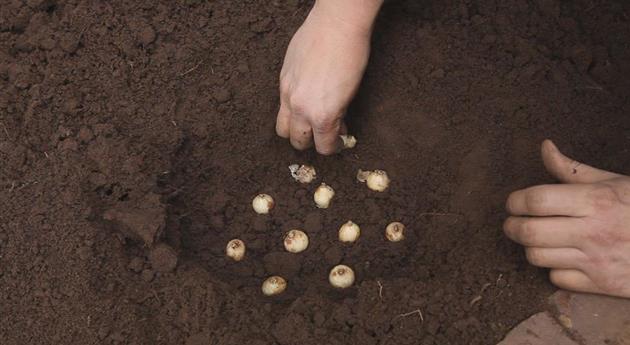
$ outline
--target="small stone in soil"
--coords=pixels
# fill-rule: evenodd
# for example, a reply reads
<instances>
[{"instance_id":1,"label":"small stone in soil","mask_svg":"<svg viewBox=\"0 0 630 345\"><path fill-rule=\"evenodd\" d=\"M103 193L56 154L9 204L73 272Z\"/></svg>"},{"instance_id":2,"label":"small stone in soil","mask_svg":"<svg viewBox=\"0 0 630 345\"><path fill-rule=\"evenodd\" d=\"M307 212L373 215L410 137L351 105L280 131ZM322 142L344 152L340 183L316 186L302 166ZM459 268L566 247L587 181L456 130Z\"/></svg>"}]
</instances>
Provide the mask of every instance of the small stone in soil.
<instances>
[{"instance_id":1,"label":"small stone in soil","mask_svg":"<svg viewBox=\"0 0 630 345\"><path fill-rule=\"evenodd\" d=\"M92 140L94 136L92 132L89 128L85 127L81 127L77 135L78 140L82 143L86 143Z\"/></svg>"},{"instance_id":2,"label":"small stone in soil","mask_svg":"<svg viewBox=\"0 0 630 345\"><path fill-rule=\"evenodd\" d=\"M157 36L155 30L149 25L145 25L140 31L138 35L138 40L141 45L146 46L150 44L155 41Z\"/></svg>"},{"instance_id":3,"label":"small stone in soil","mask_svg":"<svg viewBox=\"0 0 630 345\"><path fill-rule=\"evenodd\" d=\"M223 89L216 90L213 95L214 99L219 103L224 103L230 100L232 96L229 90L222 88Z\"/></svg>"},{"instance_id":4,"label":"small stone in soil","mask_svg":"<svg viewBox=\"0 0 630 345\"><path fill-rule=\"evenodd\" d=\"M176 252L169 246L165 244L158 244L150 251L149 257L151 264L154 270L158 272L170 272L174 270L177 265L178 258Z\"/></svg>"},{"instance_id":5,"label":"small stone in soil","mask_svg":"<svg viewBox=\"0 0 630 345\"><path fill-rule=\"evenodd\" d=\"M128 269L136 273L139 273L142 269L144 264L144 260L142 258L138 257L135 257L131 259L128 265Z\"/></svg>"},{"instance_id":6,"label":"small stone in soil","mask_svg":"<svg viewBox=\"0 0 630 345\"><path fill-rule=\"evenodd\" d=\"M154 271L149 269L144 269L143 271L142 269L141 276L142 280L146 282L149 282L153 280L155 275Z\"/></svg>"}]
</instances>

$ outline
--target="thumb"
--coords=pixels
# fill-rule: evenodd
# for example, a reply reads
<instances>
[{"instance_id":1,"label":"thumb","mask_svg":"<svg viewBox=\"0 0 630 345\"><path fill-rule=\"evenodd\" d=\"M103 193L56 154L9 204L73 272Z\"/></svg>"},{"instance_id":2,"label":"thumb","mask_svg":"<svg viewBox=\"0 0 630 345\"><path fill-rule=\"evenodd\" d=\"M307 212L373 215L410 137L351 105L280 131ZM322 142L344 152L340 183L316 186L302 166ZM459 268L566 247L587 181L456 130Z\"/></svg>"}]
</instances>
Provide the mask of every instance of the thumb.
<instances>
[{"instance_id":1,"label":"thumb","mask_svg":"<svg viewBox=\"0 0 630 345\"><path fill-rule=\"evenodd\" d=\"M593 183L618 177L622 176L621 175L592 167L569 158L560 152L560 151L552 141L547 139L542 143L541 152L544 164L548 172L563 183Z\"/></svg>"}]
</instances>

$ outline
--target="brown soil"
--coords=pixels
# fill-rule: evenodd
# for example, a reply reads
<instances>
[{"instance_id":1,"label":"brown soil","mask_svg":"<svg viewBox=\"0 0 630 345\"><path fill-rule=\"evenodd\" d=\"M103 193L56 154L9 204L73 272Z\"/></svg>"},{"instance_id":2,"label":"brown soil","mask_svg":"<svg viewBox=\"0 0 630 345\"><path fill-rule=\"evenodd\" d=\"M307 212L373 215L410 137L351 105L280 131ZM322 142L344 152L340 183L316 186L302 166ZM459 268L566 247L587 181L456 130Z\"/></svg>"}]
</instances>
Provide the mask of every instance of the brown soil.
<instances>
[{"instance_id":1,"label":"brown soil","mask_svg":"<svg viewBox=\"0 0 630 345\"><path fill-rule=\"evenodd\" d=\"M205 1L201 0L151 1L1 0L0 9L0 340L5 344L491 344L501 339L512 326L544 307L552 289L544 271L528 266L520 248L502 237L503 203L509 191L536 183L551 182L540 165L537 145L548 136L577 159L620 172L628 169L630 124L630 8L625 1L492 0L392 1L385 6L376 29L371 63L358 97L350 112L350 127L360 140L357 148L329 158L295 151L274 135L278 74L287 42L311 6L303 1ZM337 195L330 210L315 209L311 197L315 185L301 186L289 179L288 164L309 162L317 167L319 178L336 188ZM387 169L394 183L386 193L376 195L353 179L357 169ZM353 266L358 274L355 288L335 292L327 283L327 271L340 261ZM302 226L311 237L311 247L301 255L283 253L281 240L284 230ZM357 245L345 246L335 241L337 227L350 218L362 226L363 236ZM271 274L282 274L290 281L288 291L275 299L260 294L261 280ZM392 245L383 239L383 228L391 219L405 222L411 233L406 241ZM236 236L248 242L247 260L234 264L223 257L225 243ZM255 216L250 205L253 195L266 191L276 198L277 206L270 216Z\"/></svg>"}]
</instances>

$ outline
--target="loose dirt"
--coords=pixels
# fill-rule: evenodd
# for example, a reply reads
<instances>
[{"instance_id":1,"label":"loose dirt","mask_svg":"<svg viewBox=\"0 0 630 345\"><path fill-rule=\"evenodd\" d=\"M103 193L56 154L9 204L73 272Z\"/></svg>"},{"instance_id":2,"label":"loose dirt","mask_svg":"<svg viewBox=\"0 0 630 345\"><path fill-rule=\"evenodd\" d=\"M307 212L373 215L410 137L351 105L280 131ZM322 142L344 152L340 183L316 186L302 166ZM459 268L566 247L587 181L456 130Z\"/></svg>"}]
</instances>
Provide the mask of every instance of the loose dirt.
<instances>
[{"instance_id":1,"label":"loose dirt","mask_svg":"<svg viewBox=\"0 0 630 345\"><path fill-rule=\"evenodd\" d=\"M356 148L330 158L308 152L297 152L273 133L278 102L277 81L285 47L310 8L311 2L292 1L119 1L3 0L0 8L0 338L4 344L493 344L518 322L547 307L546 298L553 291L544 271L527 265L521 248L502 236L503 204L509 192L529 185L554 182L544 173L537 148L544 138L553 138L561 148L580 161L620 172L628 171L630 123L630 7L623 1L490 0L390 1L385 5L375 31L372 57L362 87L348 114L351 132L360 140ZM337 193L329 210L316 209L311 198L316 184L300 185L292 180L287 166L294 163L315 165L320 180L332 185ZM357 170L386 169L392 180L390 190L378 195L354 180ZM358 277L354 288L335 292L327 283L328 270L339 262L353 266ZM283 251L282 234L295 226L307 231L312 245L301 255ZM276 273L290 281L286 293L267 299L260 292L261 280ZM362 227L362 237L356 245L343 245L336 240L338 227L350 218ZM261 191L273 195L278 205L269 216L257 216L251 209L251 198ZM225 243L236 236L248 243L247 259L237 264L224 258ZM384 227L394 219L407 224L408 238L398 244L384 240Z\"/></svg>"}]
</instances>

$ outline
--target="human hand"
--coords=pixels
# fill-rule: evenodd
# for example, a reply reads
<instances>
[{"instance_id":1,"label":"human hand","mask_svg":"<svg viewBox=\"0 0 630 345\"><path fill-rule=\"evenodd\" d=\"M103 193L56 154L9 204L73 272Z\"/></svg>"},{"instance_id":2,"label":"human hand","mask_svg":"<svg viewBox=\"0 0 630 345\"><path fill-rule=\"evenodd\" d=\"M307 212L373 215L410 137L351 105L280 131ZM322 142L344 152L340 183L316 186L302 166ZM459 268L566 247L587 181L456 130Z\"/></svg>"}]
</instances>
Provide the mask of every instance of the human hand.
<instances>
[{"instance_id":1,"label":"human hand","mask_svg":"<svg viewBox=\"0 0 630 345\"><path fill-rule=\"evenodd\" d=\"M368 61L372 26L382 0L324 1L320 0L315 5L303 24L294 35L288 47L280 76L280 108L277 116L276 131L279 136L290 139L291 144L298 149L303 150L312 146L314 140L317 151L322 154L333 154L341 147L339 135L346 131L343 120L347 107L357 90Z\"/></svg>"},{"instance_id":2,"label":"human hand","mask_svg":"<svg viewBox=\"0 0 630 345\"><path fill-rule=\"evenodd\" d=\"M564 184L541 185L513 192L508 198L506 207L511 216L505 221L504 230L509 238L525 246L528 261L533 265L550 268L550 281L563 289L625 297L630 297L630 177L601 170L576 162L563 155L551 141L547 140L542 144L542 156L546 169Z\"/></svg>"}]
</instances>

